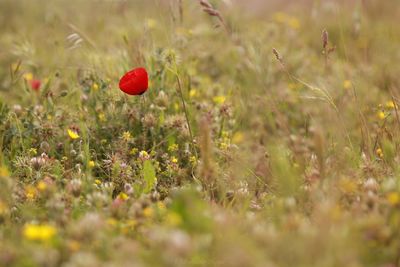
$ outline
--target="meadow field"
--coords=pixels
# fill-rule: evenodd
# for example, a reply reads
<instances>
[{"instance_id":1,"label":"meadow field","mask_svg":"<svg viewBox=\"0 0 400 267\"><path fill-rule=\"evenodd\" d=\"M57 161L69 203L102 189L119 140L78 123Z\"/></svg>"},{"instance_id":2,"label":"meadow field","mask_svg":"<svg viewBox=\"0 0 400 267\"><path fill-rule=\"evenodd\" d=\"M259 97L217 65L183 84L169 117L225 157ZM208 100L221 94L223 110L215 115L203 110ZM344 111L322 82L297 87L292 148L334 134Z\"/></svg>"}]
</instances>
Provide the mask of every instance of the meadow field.
<instances>
[{"instance_id":1,"label":"meadow field","mask_svg":"<svg viewBox=\"0 0 400 267\"><path fill-rule=\"evenodd\" d=\"M0 267L54 267L184 266L261 267L400 267L400 82L400 2L396 0L248 0L56 0L0 0ZM143 95L128 95L119 89L119 80L126 72L139 67L146 68L149 80L148 89Z\"/></svg>"}]
</instances>

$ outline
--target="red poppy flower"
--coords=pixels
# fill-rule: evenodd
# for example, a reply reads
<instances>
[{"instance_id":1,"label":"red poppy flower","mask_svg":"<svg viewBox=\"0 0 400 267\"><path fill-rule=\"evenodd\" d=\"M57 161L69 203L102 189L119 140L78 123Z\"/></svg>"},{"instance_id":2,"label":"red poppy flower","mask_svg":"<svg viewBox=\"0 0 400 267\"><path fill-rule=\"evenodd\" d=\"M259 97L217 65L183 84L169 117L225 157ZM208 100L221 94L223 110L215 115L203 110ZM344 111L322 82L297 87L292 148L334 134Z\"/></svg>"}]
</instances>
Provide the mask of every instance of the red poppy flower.
<instances>
[{"instance_id":1,"label":"red poppy flower","mask_svg":"<svg viewBox=\"0 0 400 267\"><path fill-rule=\"evenodd\" d=\"M148 76L147 71L143 68L136 68L126 73L120 80L119 84L119 88L124 92L130 95L140 95L144 93L148 88Z\"/></svg>"},{"instance_id":2,"label":"red poppy flower","mask_svg":"<svg viewBox=\"0 0 400 267\"><path fill-rule=\"evenodd\" d=\"M41 81L36 79L32 79L30 82L30 84L33 90L37 91L39 90L41 85Z\"/></svg>"}]
</instances>

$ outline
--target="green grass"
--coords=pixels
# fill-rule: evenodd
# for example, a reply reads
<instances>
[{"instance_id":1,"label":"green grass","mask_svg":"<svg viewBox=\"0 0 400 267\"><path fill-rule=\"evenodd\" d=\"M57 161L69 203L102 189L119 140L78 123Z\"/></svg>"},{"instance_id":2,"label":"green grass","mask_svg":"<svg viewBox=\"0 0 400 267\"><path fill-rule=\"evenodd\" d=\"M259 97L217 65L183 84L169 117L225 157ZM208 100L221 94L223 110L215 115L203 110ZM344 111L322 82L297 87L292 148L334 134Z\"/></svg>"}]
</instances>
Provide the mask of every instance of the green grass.
<instances>
[{"instance_id":1,"label":"green grass","mask_svg":"<svg viewBox=\"0 0 400 267\"><path fill-rule=\"evenodd\" d=\"M0 7L0 266L305 266L400 266L400 178L399 59L400 31L397 25L400 9L397 0L341 1L290 1L286 4L273 4L257 8L246 1L212 1L212 7L204 12L198 1L22 1L2 0ZM150 88L143 96L127 96L118 89L119 78L127 71L140 65L149 71ZM31 88L31 79L41 80L41 87L37 92ZM328 34L328 43L324 49L322 33L325 28Z\"/></svg>"}]
</instances>

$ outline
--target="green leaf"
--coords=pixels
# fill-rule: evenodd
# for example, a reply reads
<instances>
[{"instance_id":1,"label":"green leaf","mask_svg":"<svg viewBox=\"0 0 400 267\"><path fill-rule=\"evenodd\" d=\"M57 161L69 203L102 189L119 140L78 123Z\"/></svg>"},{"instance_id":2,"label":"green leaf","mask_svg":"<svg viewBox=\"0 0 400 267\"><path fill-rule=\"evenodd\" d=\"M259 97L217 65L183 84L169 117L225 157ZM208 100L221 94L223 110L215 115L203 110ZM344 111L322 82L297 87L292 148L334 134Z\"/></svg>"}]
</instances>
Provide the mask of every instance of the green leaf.
<instances>
[{"instance_id":1,"label":"green leaf","mask_svg":"<svg viewBox=\"0 0 400 267\"><path fill-rule=\"evenodd\" d=\"M150 160L146 160L144 163L143 168L143 175L145 183L145 186L143 191L144 193L148 193L152 190L155 185L157 181L155 169L153 165Z\"/></svg>"}]
</instances>

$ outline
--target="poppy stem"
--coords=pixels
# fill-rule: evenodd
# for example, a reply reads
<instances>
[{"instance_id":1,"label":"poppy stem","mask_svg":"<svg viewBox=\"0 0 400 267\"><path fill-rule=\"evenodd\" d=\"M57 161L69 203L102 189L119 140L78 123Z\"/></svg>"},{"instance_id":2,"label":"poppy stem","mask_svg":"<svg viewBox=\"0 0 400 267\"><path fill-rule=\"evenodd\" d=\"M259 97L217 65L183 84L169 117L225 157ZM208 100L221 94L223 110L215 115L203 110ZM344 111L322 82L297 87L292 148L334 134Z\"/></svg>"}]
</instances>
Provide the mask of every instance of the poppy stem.
<instances>
[{"instance_id":1,"label":"poppy stem","mask_svg":"<svg viewBox=\"0 0 400 267\"><path fill-rule=\"evenodd\" d=\"M195 147L193 134L190 123L189 119L189 115L184 98L182 89L182 85L178 74L176 74L176 77L178 85L178 89L184 111L187 124L191 140L192 148L197 159L198 157L197 151Z\"/></svg>"}]
</instances>

